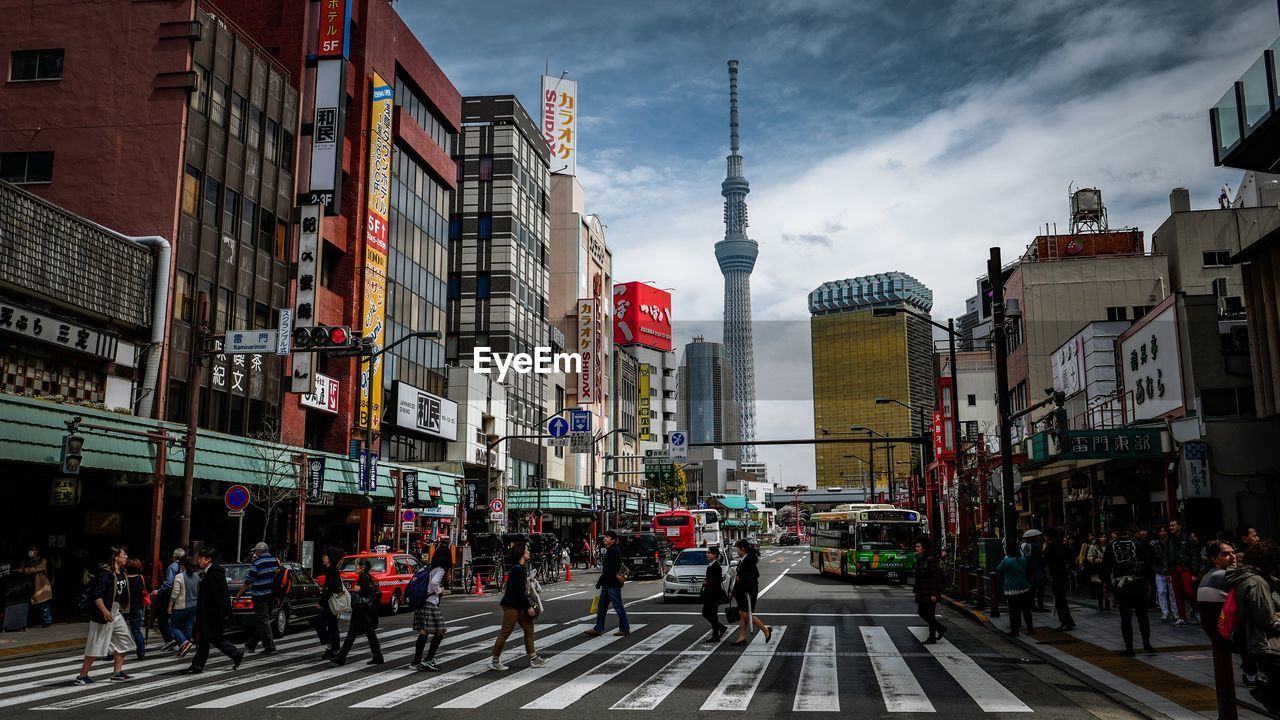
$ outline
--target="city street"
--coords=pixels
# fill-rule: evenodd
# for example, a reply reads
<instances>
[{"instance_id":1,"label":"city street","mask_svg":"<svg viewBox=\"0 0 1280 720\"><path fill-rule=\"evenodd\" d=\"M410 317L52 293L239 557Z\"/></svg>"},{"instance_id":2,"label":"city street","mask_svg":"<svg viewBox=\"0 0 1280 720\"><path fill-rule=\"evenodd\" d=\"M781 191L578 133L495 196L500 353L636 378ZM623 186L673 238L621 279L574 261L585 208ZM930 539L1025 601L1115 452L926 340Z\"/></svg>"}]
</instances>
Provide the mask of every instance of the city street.
<instances>
[{"instance_id":1,"label":"city street","mask_svg":"<svg viewBox=\"0 0 1280 720\"><path fill-rule=\"evenodd\" d=\"M761 561L761 614L774 630L772 643L757 634L746 648L731 647L732 634L716 647L706 644L707 629L696 605L663 603L660 580L630 582L625 591L634 632L628 638L615 637L616 619L611 613L608 633L596 639L583 636L596 573L578 571L573 582L552 584L546 591L547 612L538 625L538 650L550 660L544 668L529 669L517 636L507 645L508 672L490 672L486 666L498 618L496 596L446 598L443 608L451 630L441 649L441 674L405 670L413 644L409 612L384 620L380 633L387 663L369 668L363 639L343 668L317 661L321 651L312 633L298 626L280 643L280 654L259 660L250 656L236 672L216 652L205 673L194 678L176 674L187 663L167 655L127 664L133 683L108 683L107 663L99 663L93 687L73 687L78 652L0 664L0 707L9 715L34 710L74 711L78 716L98 716L107 709L170 711L185 707L213 717L302 717L312 707L330 717L408 717L429 709L447 716L474 718L542 710L598 714L612 710L644 710L689 717L700 711L748 711L767 718L798 711L877 717L909 713L935 713L963 717L1033 712L1048 718L1126 718L1135 716L987 629L945 612L944 621L950 629L943 643L921 646L922 628L908 587L848 584L819 576L807 563L807 548L767 549Z\"/></svg>"}]
</instances>

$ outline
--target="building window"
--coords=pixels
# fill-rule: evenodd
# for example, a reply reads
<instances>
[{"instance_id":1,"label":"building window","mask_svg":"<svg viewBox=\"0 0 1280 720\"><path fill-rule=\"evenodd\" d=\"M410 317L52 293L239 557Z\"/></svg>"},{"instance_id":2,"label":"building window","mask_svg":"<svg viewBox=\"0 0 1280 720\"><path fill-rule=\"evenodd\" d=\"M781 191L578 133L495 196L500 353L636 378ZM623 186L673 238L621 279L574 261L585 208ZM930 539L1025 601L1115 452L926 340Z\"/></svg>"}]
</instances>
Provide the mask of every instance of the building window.
<instances>
[{"instance_id":1,"label":"building window","mask_svg":"<svg viewBox=\"0 0 1280 720\"><path fill-rule=\"evenodd\" d=\"M53 168L53 151L38 151L36 152L16 152L0 153L0 179L17 184L28 183L45 183L52 182Z\"/></svg>"},{"instance_id":2,"label":"building window","mask_svg":"<svg viewBox=\"0 0 1280 720\"><path fill-rule=\"evenodd\" d=\"M323 242L320 282L321 286L332 291L336 289L334 285L334 281L335 271L343 259L343 252L331 244Z\"/></svg>"},{"instance_id":3,"label":"building window","mask_svg":"<svg viewBox=\"0 0 1280 720\"><path fill-rule=\"evenodd\" d=\"M234 236L238 233L240 217L240 194L228 187L226 191L223 211L224 213L222 230L225 235Z\"/></svg>"},{"instance_id":4,"label":"building window","mask_svg":"<svg viewBox=\"0 0 1280 720\"><path fill-rule=\"evenodd\" d=\"M461 298L461 276L457 273L451 273L448 279L447 300L457 300Z\"/></svg>"},{"instance_id":5,"label":"building window","mask_svg":"<svg viewBox=\"0 0 1280 720\"><path fill-rule=\"evenodd\" d=\"M210 88L210 102L209 113L211 121L219 125L223 125L225 121L227 103L228 89L227 83L215 76L212 80Z\"/></svg>"},{"instance_id":6,"label":"building window","mask_svg":"<svg viewBox=\"0 0 1280 720\"><path fill-rule=\"evenodd\" d=\"M268 209L264 207L260 208L258 222L258 249L271 254L274 250L274 236L276 221L274 214Z\"/></svg>"},{"instance_id":7,"label":"building window","mask_svg":"<svg viewBox=\"0 0 1280 720\"><path fill-rule=\"evenodd\" d=\"M1142 306L1133 306L1133 318L1135 321L1140 319L1152 310L1154 306L1150 305L1146 305Z\"/></svg>"},{"instance_id":8,"label":"building window","mask_svg":"<svg viewBox=\"0 0 1280 720\"><path fill-rule=\"evenodd\" d=\"M1217 267L1229 265L1230 251L1224 250L1202 251L1203 267Z\"/></svg>"},{"instance_id":9,"label":"building window","mask_svg":"<svg viewBox=\"0 0 1280 720\"><path fill-rule=\"evenodd\" d=\"M200 187L202 176L202 171L187 163L184 175L182 193L182 211L193 218L198 218L199 212Z\"/></svg>"},{"instance_id":10,"label":"building window","mask_svg":"<svg viewBox=\"0 0 1280 720\"><path fill-rule=\"evenodd\" d=\"M278 154L280 127L276 121L267 118L266 123L265 145L264 152L265 159L269 162L276 163L280 162Z\"/></svg>"},{"instance_id":11,"label":"building window","mask_svg":"<svg viewBox=\"0 0 1280 720\"><path fill-rule=\"evenodd\" d=\"M970 408L976 406L976 395L970 393L967 397L967 404Z\"/></svg>"},{"instance_id":12,"label":"building window","mask_svg":"<svg viewBox=\"0 0 1280 720\"><path fill-rule=\"evenodd\" d=\"M230 108L230 120L229 129L231 136L238 140L243 141L245 138L245 115L247 114L248 102L246 98L238 93L233 92Z\"/></svg>"},{"instance_id":13,"label":"building window","mask_svg":"<svg viewBox=\"0 0 1280 720\"><path fill-rule=\"evenodd\" d=\"M1228 296L1228 286L1226 278L1215 278L1212 282L1212 294L1216 297L1220 298Z\"/></svg>"},{"instance_id":14,"label":"building window","mask_svg":"<svg viewBox=\"0 0 1280 720\"><path fill-rule=\"evenodd\" d=\"M206 112L207 108L209 87L209 71L198 63L193 63L193 72L195 76L196 86L193 90L189 101L191 109L197 112L202 113Z\"/></svg>"},{"instance_id":15,"label":"building window","mask_svg":"<svg viewBox=\"0 0 1280 720\"><path fill-rule=\"evenodd\" d=\"M478 179L481 181L491 181L493 169L493 157L489 155L480 156L479 163L479 172Z\"/></svg>"},{"instance_id":16,"label":"building window","mask_svg":"<svg viewBox=\"0 0 1280 720\"><path fill-rule=\"evenodd\" d=\"M238 237L243 242L252 245L254 242L254 229L257 222L257 204L247 197L242 198L243 208L241 214L242 222Z\"/></svg>"},{"instance_id":17,"label":"building window","mask_svg":"<svg viewBox=\"0 0 1280 720\"><path fill-rule=\"evenodd\" d=\"M1127 308L1121 306L1117 307L1107 307L1107 321L1120 321L1127 320Z\"/></svg>"},{"instance_id":18,"label":"building window","mask_svg":"<svg viewBox=\"0 0 1280 720\"><path fill-rule=\"evenodd\" d=\"M281 135L280 151L278 163L282 170L291 174L293 173L295 144L294 135L290 132L282 130Z\"/></svg>"},{"instance_id":19,"label":"building window","mask_svg":"<svg viewBox=\"0 0 1280 720\"><path fill-rule=\"evenodd\" d=\"M482 215L478 216L477 235L478 239L483 240L489 240L492 236L492 216L488 215Z\"/></svg>"},{"instance_id":20,"label":"building window","mask_svg":"<svg viewBox=\"0 0 1280 720\"><path fill-rule=\"evenodd\" d=\"M190 322L193 316L193 297L194 281L192 276L189 272L178 271L175 276L175 284L174 295L177 301L175 312L177 319Z\"/></svg>"},{"instance_id":21,"label":"building window","mask_svg":"<svg viewBox=\"0 0 1280 720\"><path fill-rule=\"evenodd\" d=\"M255 106L251 105L249 110L248 135L248 143L250 147L256 149L260 146L262 130L263 115L261 110Z\"/></svg>"},{"instance_id":22,"label":"building window","mask_svg":"<svg viewBox=\"0 0 1280 720\"><path fill-rule=\"evenodd\" d=\"M33 50L15 51L11 53L10 72L9 81L16 81L56 80L63 78L63 69L64 49L45 49L43 50Z\"/></svg>"},{"instance_id":23,"label":"building window","mask_svg":"<svg viewBox=\"0 0 1280 720\"><path fill-rule=\"evenodd\" d=\"M490 273L477 273L476 295L477 299L489 299L490 295Z\"/></svg>"},{"instance_id":24,"label":"building window","mask_svg":"<svg viewBox=\"0 0 1280 720\"><path fill-rule=\"evenodd\" d=\"M461 239L462 231L462 220L461 216L455 214L450 217L448 239L451 241L457 241Z\"/></svg>"},{"instance_id":25,"label":"building window","mask_svg":"<svg viewBox=\"0 0 1280 720\"><path fill-rule=\"evenodd\" d=\"M202 219L206 224L216 227L219 219L218 214L222 191L222 184L219 182L210 178L206 178L204 189L204 205Z\"/></svg>"},{"instance_id":26,"label":"building window","mask_svg":"<svg viewBox=\"0 0 1280 720\"><path fill-rule=\"evenodd\" d=\"M275 257L280 260L284 260L287 256L289 244L288 241L288 224L282 220L277 220L275 231Z\"/></svg>"}]
</instances>

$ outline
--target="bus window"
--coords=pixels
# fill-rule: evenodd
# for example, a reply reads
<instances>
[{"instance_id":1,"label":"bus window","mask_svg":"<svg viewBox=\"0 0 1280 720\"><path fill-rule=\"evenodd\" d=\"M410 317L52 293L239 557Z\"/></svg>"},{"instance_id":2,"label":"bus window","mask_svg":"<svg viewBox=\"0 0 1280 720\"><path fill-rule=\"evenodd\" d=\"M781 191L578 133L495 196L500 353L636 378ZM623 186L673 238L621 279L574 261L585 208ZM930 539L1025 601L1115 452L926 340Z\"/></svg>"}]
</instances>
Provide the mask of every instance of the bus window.
<instances>
[{"instance_id":1,"label":"bus window","mask_svg":"<svg viewBox=\"0 0 1280 720\"><path fill-rule=\"evenodd\" d=\"M656 519L656 524L660 527L682 527L690 525L694 519L690 516L673 516L659 515Z\"/></svg>"},{"instance_id":2,"label":"bus window","mask_svg":"<svg viewBox=\"0 0 1280 720\"><path fill-rule=\"evenodd\" d=\"M858 523L856 528L857 544L860 549L873 550L912 550L917 539L921 537L920 525L912 523Z\"/></svg>"}]
</instances>

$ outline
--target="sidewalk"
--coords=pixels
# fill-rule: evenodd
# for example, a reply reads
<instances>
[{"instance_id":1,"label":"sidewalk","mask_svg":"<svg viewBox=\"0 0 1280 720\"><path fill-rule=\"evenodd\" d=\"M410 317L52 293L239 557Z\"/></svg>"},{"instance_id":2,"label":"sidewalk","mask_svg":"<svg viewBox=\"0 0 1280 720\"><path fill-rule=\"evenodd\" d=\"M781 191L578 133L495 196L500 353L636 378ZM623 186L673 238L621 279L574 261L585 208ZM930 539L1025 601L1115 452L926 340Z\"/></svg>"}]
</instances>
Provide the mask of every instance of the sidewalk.
<instances>
[{"instance_id":1,"label":"sidewalk","mask_svg":"<svg viewBox=\"0 0 1280 720\"><path fill-rule=\"evenodd\" d=\"M84 646L87 635L87 620L74 620L67 622L56 622L49 627L33 627L24 631L0 633L0 659L8 660Z\"/></svg>"},{"instance_id":2,"label":"sidewalk","mask_svg":"<svg viewBox=\"0 0 1280 720\"><path fill-rule=\"evenodd\" d=\"M1076 628L1070 632L1053 631L1059 624L1055 612L1033 613L1038 633L1033 637L1024 634L1013 640L1032 652L1090 679L1096 684L1169 718L1184 720L1217 719L1217 714L1210 644L1197 623L1178 628L1160 621L1156 610L1149 611L1152 644L1158 652L1153 655L1141 654L1141 640L1135 619L1134 636L1139 655L1131 659L1117 655L1123 648L1118 610L1100 612L1088 596L1072 595L1069 599ZM1001 607L1001 616L995 620L948 597L948 604L954 609L1002 633L1009 629L1007 607ZM1239 684L1240 674L1236 672L1236 696L1249 701L1248 689ZM1240 710L1241 718L1256 717L1251 712Z\"/></svg>"}]
</instances>

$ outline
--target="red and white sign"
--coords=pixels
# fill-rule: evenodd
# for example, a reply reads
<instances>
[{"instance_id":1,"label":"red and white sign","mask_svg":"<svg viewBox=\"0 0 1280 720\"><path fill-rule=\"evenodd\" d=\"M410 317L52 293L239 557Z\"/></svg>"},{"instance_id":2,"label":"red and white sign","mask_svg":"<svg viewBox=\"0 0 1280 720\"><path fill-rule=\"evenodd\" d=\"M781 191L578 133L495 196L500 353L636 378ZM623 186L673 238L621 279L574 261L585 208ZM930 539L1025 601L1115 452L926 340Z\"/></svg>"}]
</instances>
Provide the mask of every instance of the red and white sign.
<instances>
[{"instance_id":1,"label":"red and white sign","mask_svg":"<svg viewBox=\"0 0 1280 720\"><path fill-rule=\"evenodd\" d=\"M317 56L322 58L346 56L349 39L349 26L351 11L351 0L321 0L319 8L319 28L317 44Z\"/></svg>"},{"instance_id":2,"label":"red and white sign","mask_svg":"<svg viewBox=\"0 0 1280 720\"><path fill-rule=\"evenodd\" d=\"M944 428L943 415L941 411L935 411L933 414L933 428L932 432L934 445L934 458L942 457L944 446Z\"/></svg>"},{"instance_id":3,"label":"red and white sign","mask_svg":"<svg viewBox=\"0 0 1280 720\"><path fill-rule=\"evenodd\" d=\"M551 150L551 172L557 174L576 175L577 140L576 123L578 112L576 106L577 93L575 81L553 76L542 76L542 116L540 125L545 139Z\"/></svg>"},{"instance_id":4,"label":"red and white sign","mask_svg":"<svg viewBox=\"0 0 1280 720\"><path fill-rule=\"evenodd\" d=\"M504 501L500 498L494 498L490 503L490 508L492 512L497 513L501 513L505 509L505 505Z\"/></svg>"},{"instance_id":5,"label":"red and white sign","mask_svg":"<svg viewBox=\"0 0 1280 720\"><path fill-rule=\"evenodd\" d=\"M305 394L300 397L300 402L303 406L334 414L338 413L339 380L318 373L314 373L315 381L314 392L310 394Z\"/></svg>"},{"instance_id":6,"label":"red and white sign","mask_svg":"<svg viewBox=\"0 0 1280 720\"><path fill-rule=\"evenodd\" d=\"M579 374L578 397L578 405L592 404L598 400L597 376L599 340L596 336L596 299L578 299L578 324L576 349L581 359L581 370Z\"/></svg>"},{"instance_id":7,"label":"red and white sign","mask_svg":"<svg viewBox=\"0 0 1280 720\"><path fill-rule=\"evenodd\" d=\"M671 308L671 295L665 291L642 282L633 282L614 285L614 345L641 345L665 352L673 348Z\"/></svg>"}]
</instances>

